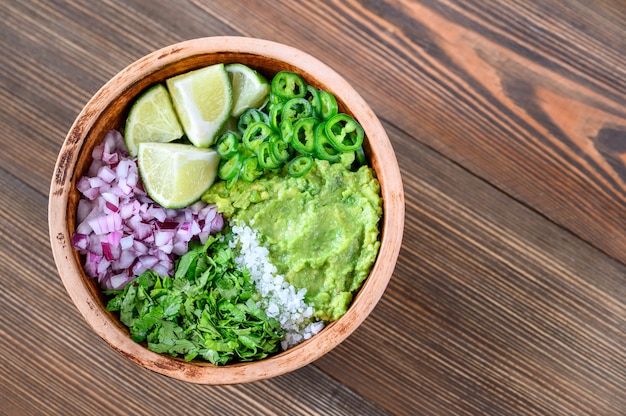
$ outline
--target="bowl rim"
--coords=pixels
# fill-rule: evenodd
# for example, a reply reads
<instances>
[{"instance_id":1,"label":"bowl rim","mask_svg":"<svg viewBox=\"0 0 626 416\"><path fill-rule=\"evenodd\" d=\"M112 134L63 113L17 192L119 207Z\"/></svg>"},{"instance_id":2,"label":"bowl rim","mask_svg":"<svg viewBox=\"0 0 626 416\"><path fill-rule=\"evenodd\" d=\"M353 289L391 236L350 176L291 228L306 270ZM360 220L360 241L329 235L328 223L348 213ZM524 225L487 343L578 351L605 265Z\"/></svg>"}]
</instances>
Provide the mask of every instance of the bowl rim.
<instances>
[{"instance_id":1,"label":"bowl rim","mask_svg":"<svg viewBox=\"0 0 626 416\"><path fill-rule=\"evenodd\" d=\"M55 264L68 294L86 321L99 336L122 355L148 369L167 376L194 383L219 385L244 383L268 378L288 373L313 362L334 348L349 336L370 314L382 296L393 273L400 249L404 226L404 194L400 172L391 143L381 123L368 105L352 86L339 74L312 55L290 46L272 41L255 38L234 36L215 36L188 40L173 44L150 53L130 64L115 75L94 94L76 118L63 143L56 162L51 182L48 209L49 235ZM253 54L280 61L296 68L303 68L317 80L341 90L341 98L353 112L361 115L360 121L370 141L375 137L376 153L385 156L374 168L381 185L383 208L379 253L369 275L345 315L329 325L317 335L279 354L259 361L218 366L207 363L189 362L152 352L130 338L119 323L112 320L110 314L104 311L91 296L86 276L72 246L68 218L74 214L68 211L69 198L76 175L75 169L86 139L95 123L108 109L105 104L119 96L131 84L139 82L147 71L154 71L190 57L225 52L232 53Z\"/></svg>"}]
</instances>

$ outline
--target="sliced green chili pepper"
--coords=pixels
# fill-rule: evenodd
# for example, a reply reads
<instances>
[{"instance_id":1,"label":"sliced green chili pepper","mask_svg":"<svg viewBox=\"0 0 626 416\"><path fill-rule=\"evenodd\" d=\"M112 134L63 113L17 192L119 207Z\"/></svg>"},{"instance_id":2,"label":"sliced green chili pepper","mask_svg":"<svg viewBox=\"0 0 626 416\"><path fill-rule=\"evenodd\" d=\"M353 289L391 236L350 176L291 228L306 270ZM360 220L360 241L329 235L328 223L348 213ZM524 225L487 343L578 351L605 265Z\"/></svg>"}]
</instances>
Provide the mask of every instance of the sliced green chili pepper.
<instances>
[{"instance_id":1,"label":"sliced green chili pepper","mask_svg":"<svg viewBox=\"0 0 626 416\"><path fill-rule=\"evenodd\" d=\"M278 130L282 119L282 114L285 102L279 102L270 106L269 117L270 124L274 129Z\"/></svg>"},{"instance_id":2,"label":"sliced green chili pepper","mask_svg":"<svg viewBox=\"0 0 626 416\"><path fill-rule=\"evenodd\" d=\"M300 119L310 117L314 115L312 109L311 103L304 98L293 98L286 102L285 102L282 108L282 119L288 119L294 122Z\"/></svg>"},{"instance_id":3,"label":"sliced green chili pepper","mask_svg":"<svg viewBox=\"0 0 626 416\"><path fill-rule=\"evenodd\" d=\"M275 169L279 167L281 163L273 157L271 146L271 141L265 141L261 143L258 149L258 163L261 168L270 170Z\"/></svg>"},{"instance_id":4,"label":"sliced green chili pepper","mask_svg":"<svg viewBox=\"0 0 626 416\"><path fill-rule=\"evenodd\" d=\"M313 158L308 155L299 155L290 161L287 166L288 174L293 177L300 177L304 175L310 171L313 165Z\"/></svg>"},{"instance_id":5,"label":"sliced green chili pepper","mask_svg":"<svg viewBox=\"0 0 626 416\"><path fill-rule=\"evenodd\" d=\"M228 159L222 159L219 164L218 169L218 177L223 180L228 181L232 179L237 176L242 167L243 157L238 151L235 155Z\"/></svg>"},{"instance_id":6,"label":"sliced green chili pepper","mask_svg":"<svg viewBox=\"0 0 626 416\"><path fill-rule=\"evenodd\" d=\"M364 131L360 124L350 116L346 114L341 113L332 117L326 122L325 131L327 138L336 149L342 152L356 151L362 145L364 138Z\"/></svg>"},{"instance_id":7,"label":"sliced green chili pepper","mask_svg":"<svg viewBox=\"0 0 626 416\"><path fill-rule=\"evenodd\" d=\"M325 130L326 122L321 122L315 129L315 138L314 147L315 155L320 159L326 160L332 163L339 161L341 157L341 153L331 144L326 135Z\"/></svg>"},{"instance_id":8,"label":"sliced green chili pepper","mask_svg":"<svg viewBox=\"0 0 626 416\"><path fill-rule=\"evenodd\" d=\"M282 138L286 143L290 143L292 139L293 131L293 124L291 120L286 119L281 121L279 128L280 134Z\"/></svg>"},{"instance_id":9,"label":"sliced green chili pepper","mask_svg":"<svg viewBox=\"0 0 626 416\"><path fill-rule=\"evenodd\" d=\"M271 82L271 93L284 100L299 97L304 97L306 93L306 83L300 75L296 73L288 71L281 71L274 76Z\"/></svg>"},{"instance_id":10,"label":"sliced green chili pepper","mask_svg":"<svg viewBox=\"0 0 626 416\"><path fill-rule=\"evenodd\" d=\"M216 153L223 159L229 159L237 153L240 139L238 135L234 132L229 130L220 135L218 139L215 146Z\"/></svg>"},{"instance_id":11,"label":"sliced green chili pepper","mask_svg":"<svg viewBox=\"0 0 626 416\"><path fill-rule=\"evenodd\" d=\"M321 104L319 90L314 87L310 85L307 85L307 93L305 97L311 104L313 115L321 118Z\"/></svg>"},{"instance_id":12,"label":"sliced green chili pepper","mask_svg":"<svg viewBox=\"0 0 626 416\"><path fill-rule=\"evenodd\" d=\"M278 163L282 163L286 161L291 156L289 150L289 142L284 140L284 138L279 135L275 135L270 138L270 149L273 157Z\"/></svg>"},{"instance_id":13,"label":"sliced green chili pepper","mask_svg":"<svg viewBox=\"0 0 626 416\"><path fill-rule=\"evenodd\" d=\"M251 182L260 177L263 173L261 169L259 169L259 158L255 156L251 156L244 159L242 165L240 176L243 180L247 182Z\"/></svg>"},{"instance_id":14,"label":"sliced green chili pepper","mask_svg":"<svg viewBox=\"0 0 626 416\"><path fill-rule=\"evenodd\" d=\"M269 138L274 132L271 127L267 124L263 122L253 122L248 126L243 135L242 141L245 148L256 154L258 150L258 146L265 140Z\"/></svg>"},{"instance_id":15,"label":"sliced green chili pepper","mask_svg":"<svg viewBox=\"0 0 626 416\"><path fill-rule=\"evenodd\" d=\"M319 121L317 118L312 117L308 117L296 121L293 127L293 131L291 139L291 145L296 151L302 154L313 154L315 151L315 131Z\"/></svg>"},{"instance_id":16,"label":"sliced green chili pepper","mask_svg":"<svg viewBox=\"0 0 626 416\"><path fill-rule=\"evenodd\" d=\"M356 159L360 166L366 165L367 163L366 157L362 146L356 150Z\"/></svg>"},{"instance_id":17,"label":"sliced green chili pepper","mask_svg":"<svg viewBox=\"0 0 626 416\"><path fill-rule=\"evenodd\" d=\"M268 107L272 105L277 104L281 102L282 102L286 101L282 98L273 93L270 93L268 101Z\"/></svg>"},{"instance_id":18,"label":"sliced green chili pepper","mask_svg":"<svg viewBox=\"0 0 626 416\"><path fill-rule=\"evenodd\" d=\"M226 187L227 190L231 190L239 180L240 171L238 171L233 178L230 179L225 181L226 183L225 187Z\"/></svg>"},{"instance_id":19,"label":"sliced green chili pepper","mask_svg":"<svg viewBox=\"0 0 626 416\"><path fill-rule=\"evenodd\" d=\"M237 122L237 127L240 133L243 135L249 125L254 122L263 122L269 124L269 120L268 115L261 111L255 108L249 108L242 113L239 118Z\"/></svg>"},{"instance_id":20,"label":"sliced green chili pepper","mask_svg":"<svg viewBox=\"0 0 626 416\"><path fill-rule=\"evenodd\" d=\"M326 120L338 113L338 106L334 95L327 91L323 90L319 90L320 106L321 110L320 111L320 117L324 120Z\"/></svg>"}]
</instances>

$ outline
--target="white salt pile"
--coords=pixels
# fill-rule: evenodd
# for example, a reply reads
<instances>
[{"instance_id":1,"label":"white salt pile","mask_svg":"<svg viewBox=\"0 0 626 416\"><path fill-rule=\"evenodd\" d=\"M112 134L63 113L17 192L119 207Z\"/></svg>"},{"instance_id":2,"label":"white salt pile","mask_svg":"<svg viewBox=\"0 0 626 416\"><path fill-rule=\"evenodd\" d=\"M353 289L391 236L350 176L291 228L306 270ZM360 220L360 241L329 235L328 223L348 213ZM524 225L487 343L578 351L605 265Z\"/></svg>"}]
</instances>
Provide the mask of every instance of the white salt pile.
<instances>
[{"instance_id":1,"label":"white salt pile","mask_svg":"<svg viewBox=\"0 0 626 416\"><path fill-rule=\"evenodd\" d=\"M259 244L257 232L244 223L231 224L234 238L230 245L240 253L236 257L236 263L249 269L251 277L262 297L259 306L263 308L268 316L277 320L286 333L285 337L281 344L283 349L285 350L307 339L321 331L325 325L323 321L314 321L312 317L314 309L303 300L307 289L298 290L277 273L277 269L269 260L269 251Z\"/></svg>"}]
</instances>

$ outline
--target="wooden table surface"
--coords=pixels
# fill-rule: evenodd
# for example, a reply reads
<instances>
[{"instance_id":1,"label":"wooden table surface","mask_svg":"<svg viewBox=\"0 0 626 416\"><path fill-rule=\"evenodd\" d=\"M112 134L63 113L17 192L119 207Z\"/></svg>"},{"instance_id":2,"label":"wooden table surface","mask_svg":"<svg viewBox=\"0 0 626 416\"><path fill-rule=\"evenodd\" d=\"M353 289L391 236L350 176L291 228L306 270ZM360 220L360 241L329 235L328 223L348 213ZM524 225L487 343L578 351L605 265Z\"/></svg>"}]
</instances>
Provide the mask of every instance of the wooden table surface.
<instances>
[{"instance_id":1,"label":"wooden table surface","mask_svg":"<svg viewBox=\"0 0 626 416\"><path fill-rule=\"evenodd\" d=\"M482 0L297 1L7 0L0 1L0 277L0 415L257 415L261 414L378 415L622 415L626 413L626 7L624 0ZM391 283L374 312L354 334L326 356L298 371L258 383L218 387L188 384L146 371L115 352L88 327L70 300L57 273L48 238L47 197L54 164L65 135L83 105L113 75L146 53L182 40L215 35L239 35L269 39L297 47L327 63L352 83L382 120L397 154L406 194L406 222L403 246Z\"/></svg>"}]
</instances>

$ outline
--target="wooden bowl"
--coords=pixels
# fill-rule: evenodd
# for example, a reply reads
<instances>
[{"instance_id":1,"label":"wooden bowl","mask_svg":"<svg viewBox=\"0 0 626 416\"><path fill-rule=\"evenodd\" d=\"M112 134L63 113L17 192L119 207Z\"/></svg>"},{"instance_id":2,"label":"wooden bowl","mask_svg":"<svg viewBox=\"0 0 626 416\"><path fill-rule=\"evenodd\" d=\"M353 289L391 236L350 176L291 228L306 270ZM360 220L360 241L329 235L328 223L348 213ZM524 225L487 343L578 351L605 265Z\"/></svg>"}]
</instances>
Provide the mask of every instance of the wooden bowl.
<instances>
[{"instance_id":1,"label":"wooden bowl","mask_svg":"<svg viewBox=\"0 0 626 416\"><path fill-rule=\"evenodd\" d=\"M350 84L328 66L302 51L274 42L242 37L210 37L182 42L151 53L125 68L101 88L82 110L68 133L57 160L51 184L49 199L49 231L55 261L62 280L71 298L90 326L111 346L125 357L152 371L190 382L208 384L234 384L254 381L280 375L300 368L314 361L335 347L353 332L371 312L382 295L392 275L401 245L404 223L404 197L400 173L392 146L378 118ZM361 123L366 133L365 152L380 181L383 200L383 218L381 222L381 244L379 254L370 274L345 315L308 340L284 352L261 361L220 366L194 361L189 362L152 352L129 337L128 331L114 314L106 311L103 297L96 281L87 277L82 268L80 257L70 243L76 224L76 210L79 194L74 185L90 166L92 149L101 142L108 130L123 126L130 103L142 90L169 77L211 64L236 62L250 66L268 77L282 70L298 71L312 86L330 91L336 96L340 111L350 114Z\"/></svg>"}]
</instances>

